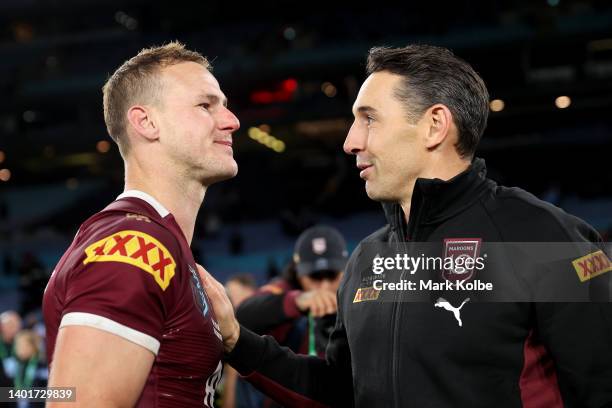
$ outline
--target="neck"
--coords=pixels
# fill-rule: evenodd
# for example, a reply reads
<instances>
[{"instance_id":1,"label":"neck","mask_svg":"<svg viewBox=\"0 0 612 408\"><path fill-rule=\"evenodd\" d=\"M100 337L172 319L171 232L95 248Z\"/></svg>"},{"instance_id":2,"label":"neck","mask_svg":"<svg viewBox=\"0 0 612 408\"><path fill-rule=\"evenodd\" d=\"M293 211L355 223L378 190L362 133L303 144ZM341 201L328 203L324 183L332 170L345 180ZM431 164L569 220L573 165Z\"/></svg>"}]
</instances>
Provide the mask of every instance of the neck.
<instances>
[{"instance_id":1,"label":"neck","mask_svg":"<svg viewBox=\"0 0 612 408\"><path fill-rule=\"evenodd\" d=\"M188 243L191 244L193 236L197 214L204 199L207 187L193 180L178 176L174 177L171 172L165 172L161 166L151 166L145 170L136 160L128 160L125 164L125 190L133 189L142 191L152 196L173 215Z\"/></svg>"},{"instance_id":2,"label":"neck","mask_svg":"<svg viewBox=\"0 0 612 408\"><path fill-rule=\"evenodd\" d=\"M439 156L436 159L431 161L430 165L414 179L410 181L410 185L409 190L406 195L399 200L399 203L404 213L406 223L409 223L411 204L413 193L417 178L432 179L439 179L445 181L449 180L465 171L469 167L471 163L469 159L462 159L454 154L452 158Z\"/></svg>"},{"instance_id":3,"label":"neck","mask_svg":"<svg viewBox=\"0 0 612 408\"><path fill-rule=\"evenodd\" d=\"M400 201L400 205L403 211L405 220L408 225L410 217L411 202L412 194L411 194L407 201Z\"/></svg>"}]
</instances>

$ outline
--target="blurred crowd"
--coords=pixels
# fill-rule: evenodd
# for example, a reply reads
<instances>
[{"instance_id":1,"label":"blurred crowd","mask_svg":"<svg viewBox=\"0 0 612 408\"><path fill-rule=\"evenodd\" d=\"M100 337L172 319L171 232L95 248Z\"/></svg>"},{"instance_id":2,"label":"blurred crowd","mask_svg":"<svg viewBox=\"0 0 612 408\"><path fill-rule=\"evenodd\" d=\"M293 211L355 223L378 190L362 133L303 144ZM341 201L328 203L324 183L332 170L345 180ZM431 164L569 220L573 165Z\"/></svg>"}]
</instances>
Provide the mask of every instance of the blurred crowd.
<instances>
[{"instance_id":1,"label":"blurred crowd","mask_svg":"<svg viewBox=\"0 0 612 408\"><path fill-rule=\"evenodd\" d=\"M48 376L44 344L45 331L41 316L36 314L30 314L24 319L17 311L9 310L0 313L0 362L0 386L17 388L46 387ZM20 401L13 405L20 408L45 406L41 403L33 403L25 401ZM7 407L12 406L5 403Z\"/></svg>"}]
</instances>

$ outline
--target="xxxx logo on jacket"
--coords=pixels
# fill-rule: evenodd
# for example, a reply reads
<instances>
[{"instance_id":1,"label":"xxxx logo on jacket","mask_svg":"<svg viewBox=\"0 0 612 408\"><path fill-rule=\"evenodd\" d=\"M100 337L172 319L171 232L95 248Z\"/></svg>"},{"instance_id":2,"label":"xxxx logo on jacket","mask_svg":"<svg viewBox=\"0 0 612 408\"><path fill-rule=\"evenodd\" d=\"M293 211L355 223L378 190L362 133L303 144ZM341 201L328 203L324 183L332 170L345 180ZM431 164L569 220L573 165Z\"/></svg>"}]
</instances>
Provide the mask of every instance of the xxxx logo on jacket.
<instances>
[{"instance_id":1,"label":"xxxx logo on jacket","mask_svg":"<svg viewBox=\"0 0 612 408\"><path fill-rule=\"evenodd\" d=\"M444 258L442 275L443 279L454 282L468 280L474 276L475 270L475 259L479 256L482 238L446 238L444 241Z\"/></svg>"},{"instance_id":2,"label":"xxxx logo on jacket","mask_svg":"<svg viewBox=\"0 0 612 408\"><path fill-rule=\"evenodd\" d=\"M175 274L176 264L173 257L165 246L159 241L148 234L140 231L128 230L124 230L112 234L88 246L85 250L86 257L82 264L97 262L119 262L129 264L137 267L153 276L157 284L164 290L168 287L172 278Z\"/></svg>"},{"instance_id":3,"label":"xxxx logo on jacket","mask_svg":"<svg viewBox=\"0 0 612 408\"><path fill-rule=\"evenodd\" d=\"M576 271L581 282L584 282L612 270L612 264L605 253L601 250L599 250L571 261Z\"/></svg>"},{"instance_id":4,"label":"xxxx logo on jacket","mask_svg":"<svg viewBox=\"0 0 612 408\"><path fill-rule=\"evenodd\" d=\"M360 303L360 302L376 300L380 297L380 291L375 289L372 287L367 287L365 288L358 288L353 299L353 303Z\"/></svg>"}]
</instances>

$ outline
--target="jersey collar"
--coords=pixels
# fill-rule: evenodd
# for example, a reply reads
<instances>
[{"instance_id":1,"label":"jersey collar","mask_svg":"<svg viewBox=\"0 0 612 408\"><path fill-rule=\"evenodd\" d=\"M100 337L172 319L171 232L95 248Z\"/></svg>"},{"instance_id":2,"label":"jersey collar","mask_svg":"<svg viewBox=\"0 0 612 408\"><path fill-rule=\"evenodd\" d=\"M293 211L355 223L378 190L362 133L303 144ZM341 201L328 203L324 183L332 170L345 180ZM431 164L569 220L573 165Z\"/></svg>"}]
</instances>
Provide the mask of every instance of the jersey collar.
<instances>
[{"instance_id":1,"label":"jersey collar","mask_svg":"<svg viewBox=\"0 0 612 408\"><path fill-rule=\"evenodd\" d=\"M155 198L148 194L142 191L138 190L127 190L118 196L117 200L130 197L137 198L142 200L146 202L154 208L160 216L160 217L165 218L170 212L160 203Z\"/></svg>"}]
</instances>

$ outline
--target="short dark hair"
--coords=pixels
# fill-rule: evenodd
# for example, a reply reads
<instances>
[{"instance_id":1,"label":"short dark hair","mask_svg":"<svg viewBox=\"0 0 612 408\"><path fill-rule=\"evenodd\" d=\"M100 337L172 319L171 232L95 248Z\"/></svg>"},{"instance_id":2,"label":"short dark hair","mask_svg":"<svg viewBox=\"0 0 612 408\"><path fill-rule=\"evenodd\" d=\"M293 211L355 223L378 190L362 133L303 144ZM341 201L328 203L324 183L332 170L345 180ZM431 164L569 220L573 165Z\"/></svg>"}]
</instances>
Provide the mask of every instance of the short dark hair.
<instances>
[{"instance_id":1,"label":"short dark hair","mask_svg":"<svg viewBox=\"0 0 612 408\"><path fill-rule=\"evenodd\" d=\"M402 48L376 47L370 49L367 61L367 75L383 70L404 77L401 87L395 91L395 97L405 105L410 121L416 121L430 107L437 103L447 106L451 112L459 133L456 148L461 157L473 157L478 144L486 127L489 110L489 95L483 80L468 63L454 55L449 49L428 45L410 45Z\"/></svg>"}]
</instances>

